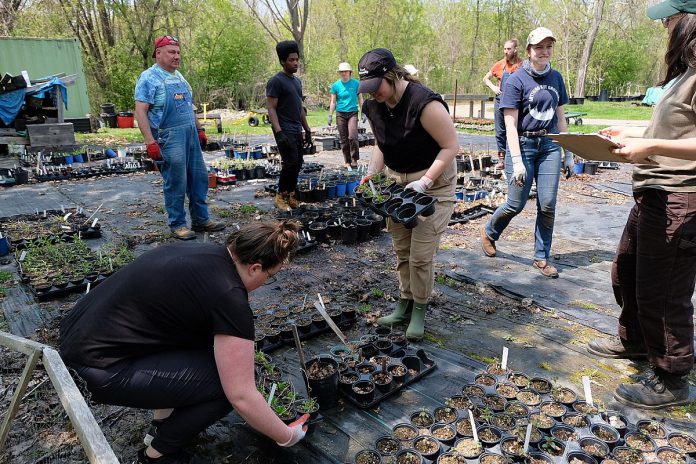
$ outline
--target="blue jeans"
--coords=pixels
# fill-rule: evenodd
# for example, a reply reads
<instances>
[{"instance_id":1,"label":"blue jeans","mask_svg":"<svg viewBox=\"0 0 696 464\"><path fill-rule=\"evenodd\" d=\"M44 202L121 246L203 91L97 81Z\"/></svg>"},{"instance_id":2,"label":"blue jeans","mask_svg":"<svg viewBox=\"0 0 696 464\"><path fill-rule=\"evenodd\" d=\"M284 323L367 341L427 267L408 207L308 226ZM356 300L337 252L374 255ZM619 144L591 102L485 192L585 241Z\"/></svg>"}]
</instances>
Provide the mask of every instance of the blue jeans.
<instances>
[{"instance_id":1,"label":"blue jeans","mask_svg":"<svg viewBox=\"0 0 696 464\"><path fill-rule=\"evenodd\" d=\"M164 181L163 187L165 204L168 216L168 225L172 230L187 226L186 215L184 207L185 197L189 198L189 208L192 225L205 224L209 219L206 197L208 190L208 173L202 156L196 128L192 123L159 130L156 137L160 147L163 160L158 166Z\"/></svg>"},{"instance_id":2,"label":"blue jeans","mask_svg":"<svg viewBox=\"0 0 696 464\"><path fill-rule=\"evenodd\" d=\"M518 186L512 182L508 181L508 195L506 203L498 208L485 226L485 232L490 239L496 241L514 217L523 210L528 199L533 179L537 186L537 215L535 229L535 245L534 260L548 260L550 253L555 216L555 210L560 176L561 160L561 148L550 139L545 137L528 138L519 136L522 157L527 173L523 186ZM507 178L512 180L513 164L509 150L506 150L505 169Z\"/></svg>"},{"instance_id":3,"label":"blue jeans","mask_svg":"<svg viewBox=\"0 0 696 464\"><path fill-rule=\"evenodd\" d=\"M507 144L506 137L506 126L505 126L503 110L499 106L500 102L498 97L496 97L494 105L494 120L495 134L498 152L502 153L506 151Z\"/></svg>"}]
</instances>

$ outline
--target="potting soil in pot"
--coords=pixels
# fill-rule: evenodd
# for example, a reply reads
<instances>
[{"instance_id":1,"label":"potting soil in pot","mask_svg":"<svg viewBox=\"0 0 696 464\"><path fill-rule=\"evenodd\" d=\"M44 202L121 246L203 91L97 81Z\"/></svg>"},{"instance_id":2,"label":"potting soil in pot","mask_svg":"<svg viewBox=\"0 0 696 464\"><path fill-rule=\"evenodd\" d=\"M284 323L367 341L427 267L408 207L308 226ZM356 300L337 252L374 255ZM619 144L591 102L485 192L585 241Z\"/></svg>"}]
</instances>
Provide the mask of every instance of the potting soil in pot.
<instances>
[{"instance_id":1,"label":"potting soil in pot","mask_svg":"<svg viewBox=\"0 0 696 464\"><path fill-rule=\"evenodd\" d=\"M640 464L659 461L677 464L688 464L696 451L696 438L682 432L670 432L664 423L651 420L642 420L632 424L622 415L613 411L599 411L597 407L578 399L577 393L569 388L554 386L549 379L531 378L523 373L490 368L476 377L476 383L461 386L463 394L445 399L447 409L439 407L432 411L418 409L409 414L412 425L402 424L394 425L392 437L412 447L415 436L425 431L440 443L440 456L452 460L446 462L475 462L484 448L474 440L468 411L473 411L480 439L492 445L481 457L481 462L502 464L510 459L516 462L526 460L522 448L526 432L526 425L530 420L547 432L533 427L526 462L541 464L561 463L586 464ZM508 401L503 415L514 418L515 425L508 429L502 428L492 429L489 423L501 418L483 400L499 392L498 386L507 382L528 390L521 390L515 399ZM453 427L460 439L452 444L450 434L436 433L438 427ZM631 431L624 438L615 427ZM540 412L540 405L544 405L547 415ZM556 418L551 416L562 413L563 405L567 410ZM501 441L496 442L498 431ZM577 418L577 422L564 419ZM524 406L525 401L533 405Z\"/></svg>"}]
</instances>

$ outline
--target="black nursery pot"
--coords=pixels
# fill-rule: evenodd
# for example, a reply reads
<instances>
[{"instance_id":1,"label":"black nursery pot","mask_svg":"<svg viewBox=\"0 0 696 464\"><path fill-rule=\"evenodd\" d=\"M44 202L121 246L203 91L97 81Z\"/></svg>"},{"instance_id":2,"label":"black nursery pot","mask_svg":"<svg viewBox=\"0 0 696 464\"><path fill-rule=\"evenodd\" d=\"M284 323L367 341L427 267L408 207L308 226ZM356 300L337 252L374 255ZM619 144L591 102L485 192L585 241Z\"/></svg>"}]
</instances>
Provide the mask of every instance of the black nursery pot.
<instances>
[{"instance_id":1,"label":"black nursery pot","mask_svg":"<svg viewBox=\"0 0 696 464\"><path fill-rule=\"evenodd\" d=\"M327 233L328 237L334 240L337 240L341 239L341 227L337 222L333 221L327 223Z\"/></svg>"},{"instance_id":2,"label":"black nursery pot","mask_svg":"<svg viewBox=\"0 0 696 464\"><path fill-rule=\"evenodd\" d=\"M312 379L307 377L308 384L311 391L311 396L317 399L322 409L327 409L336 405L338 394L338 384L339 372L337 360L327 356L325 357L317 357L310 360L305 364L308 372L313 364L320 363L331 365L334 367L334 373L325 379ZM308 376L304 370L303 375Z\"/></svg>"},{"instance_id":3,"label":"black nursery pot","mask_svg":"<svg viewBox=\"0 0 696 464\"><path fill-rule=\"evenodd\" d=\"M323 222L314 222L309 225L309 229L312 235L316 237L317 241L323 242L327 241L328 237L328 231L327 224Z\"/></svg>"},{"instance_id":4,"label":"black nursery pot","mask_svg":"<svg viewBox=\"0 0 696 464\"><path fill-rule=\"evenodd\" d=\"M375 384L370 381L359 381L352 384L351 394L355 400L361 403L366 404L371 402L374 400L375 392Z\"/></svg>"},{"instance_id":5,"label":"black nursery pot","mask_svg":"<svg viewBox=\"0 0 696 464\"><path fill-rule=\"evenodd\" d=\"M357 241L358 235L358 230L356 224L352 222L343 223L340 230L342 243L345 244L353 244Z\"/></svg>"},{"instance_id":6,"label":"black nursery pot","mask_svg":"<svg viewBox=\"0 0 696 464\"><path fill-rule=\"evenodd\" d=\"M356 219L355 223L357 227L357 242L364 242L369 240L371 227L372 222L367 219Z\"/></svg>"}]
</instances>

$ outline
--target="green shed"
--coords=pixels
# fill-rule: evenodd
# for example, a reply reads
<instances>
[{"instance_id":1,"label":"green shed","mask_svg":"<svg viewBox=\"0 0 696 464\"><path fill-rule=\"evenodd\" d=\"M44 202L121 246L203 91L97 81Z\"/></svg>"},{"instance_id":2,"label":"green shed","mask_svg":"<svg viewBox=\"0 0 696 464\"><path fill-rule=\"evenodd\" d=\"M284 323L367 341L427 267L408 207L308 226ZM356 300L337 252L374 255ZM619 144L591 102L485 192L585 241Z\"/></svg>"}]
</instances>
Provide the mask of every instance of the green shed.
<instances>
[{"instance_id":1,"label":"green shed","mask_svg":"<svg viewBox=\"0 0 696 464\"><path fill-rule=\"evenodd\" d=\"M28 73L31 80L50 75L63 73L67 75L76 74L77 78L75 84L67 87L68 107L63 116L70 118L83 117L90 112L90 107L80 47L77 38L58 39L48 38L16 38L0 37L0 74L8 73L15 76L25 69Z\"/></svg>"}]
</instances>

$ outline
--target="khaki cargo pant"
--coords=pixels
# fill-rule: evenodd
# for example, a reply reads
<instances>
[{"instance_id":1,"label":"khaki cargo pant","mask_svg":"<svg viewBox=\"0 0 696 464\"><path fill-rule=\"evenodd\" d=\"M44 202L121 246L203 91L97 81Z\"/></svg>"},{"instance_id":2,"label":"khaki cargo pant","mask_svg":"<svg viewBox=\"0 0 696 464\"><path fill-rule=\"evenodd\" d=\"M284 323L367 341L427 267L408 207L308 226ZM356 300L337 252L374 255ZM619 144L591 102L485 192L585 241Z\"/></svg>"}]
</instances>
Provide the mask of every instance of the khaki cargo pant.
<instances>
[{"instance_id":1,"label":"khaki cargo pant","mask_svg":"<svg viewBox=\"0 0 696 464\"><path fill-rule=\"evenodd\" d=\"M432 187L426 193L439 199L435 207L435 212L429 217L418 216L418 225L412 229L408 229L402 225L387 218L387 230L392 234L393 246L397 256L397 269L401 298L412 299L417 303L423 304L427 303L432 292L434 283L433 262L434 256L438 248L441 235L445 231L452 214L454 207L456 180L456 163L453 159L452 163L434 183ZM386 167L385 172L387 176L395 178L398 183L404 186L413 181L420 179L427 170L411 173L399 173Z\"/></svg>"}]
</instances>

